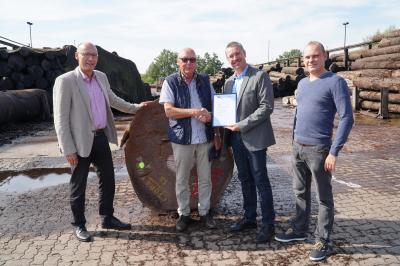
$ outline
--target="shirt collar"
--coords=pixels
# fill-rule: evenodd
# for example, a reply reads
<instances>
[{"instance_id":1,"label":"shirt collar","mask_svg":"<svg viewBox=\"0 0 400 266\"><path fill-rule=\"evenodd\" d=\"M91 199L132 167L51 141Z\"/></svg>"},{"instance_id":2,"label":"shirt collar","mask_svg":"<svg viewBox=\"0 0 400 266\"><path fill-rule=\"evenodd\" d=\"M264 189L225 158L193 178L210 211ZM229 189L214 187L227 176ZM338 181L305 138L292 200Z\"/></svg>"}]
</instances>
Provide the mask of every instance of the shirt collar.
<instances>
[{"instance_id":1,"label":"shirt collar","mask_svg":"<svg viewBox=\"0 0 400 266\"><path fill-rule=\"evenodd\" d=\"M90 82L94 79L97 80L96 75L96 74L93 70L93 73L92 78L90 78L85 74L84 74L80 68L78 68L79 72L81 75L81 76L85 82Z\"/></svg>"},{"instance_id":2,"label":"shirt collar","mask_svg":"<svg viewBox=\"0 0 400 266\"><path fill-rule=\"evenodd\" d=\"M241 73L239 76L235 76L235 79L241 79L246 75L248 71L249 65L247 64L245 68Z\"/></svg>"}]
</instances>

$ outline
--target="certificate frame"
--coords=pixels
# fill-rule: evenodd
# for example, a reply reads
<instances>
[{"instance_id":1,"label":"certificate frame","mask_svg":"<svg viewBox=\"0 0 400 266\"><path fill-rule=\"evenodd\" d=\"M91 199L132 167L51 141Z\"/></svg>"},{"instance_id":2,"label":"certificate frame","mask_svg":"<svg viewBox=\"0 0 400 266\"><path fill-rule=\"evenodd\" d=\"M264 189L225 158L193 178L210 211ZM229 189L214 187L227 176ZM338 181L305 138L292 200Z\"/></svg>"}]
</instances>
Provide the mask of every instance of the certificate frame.
<instances>
[{"instance_id":1,"label":"certificate frame","mask_svg":"<svg viewBox=\"0 0 400 266\"><path fill-rule=\"evenodd\" d=\"M213 97L212 123L213 127L218 127L229 126L237 123L237 93L224 93L222 94L214 94Z\"/></svg>"}]
</instances>

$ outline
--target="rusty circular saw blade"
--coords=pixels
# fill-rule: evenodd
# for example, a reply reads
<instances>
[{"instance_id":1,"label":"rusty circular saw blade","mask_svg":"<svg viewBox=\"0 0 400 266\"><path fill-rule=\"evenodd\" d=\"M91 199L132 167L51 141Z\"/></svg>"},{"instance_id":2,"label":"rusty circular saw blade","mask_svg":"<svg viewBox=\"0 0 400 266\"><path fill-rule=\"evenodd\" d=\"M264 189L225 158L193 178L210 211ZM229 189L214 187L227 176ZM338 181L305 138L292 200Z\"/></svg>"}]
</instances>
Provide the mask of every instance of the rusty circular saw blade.
<instances>
[{"instance_id":1,"label":"rusty circular saw blade","mask_svg":"<svg viewBox=\"0 0 400 266\"><path fill-rule=\"evenodd\" d=\"M158 213L163 213L178 209L175 192L175 180L176 170L171 145L167 137L168 121L165 115L164 109L157 100L140 109L135 115L130 124L129 131L129 137L126 143L125 150L125 158L127 167L131 182L136 193L141 202L147 207ZM233 165L232 153L223 148L220 158L212 161L212 184L211 207L215 207L232 177ZM189 184L191 189L190 208L197 209L198 197L197 174L194 166L192 170Z\"/></svg>"}]
</instances>

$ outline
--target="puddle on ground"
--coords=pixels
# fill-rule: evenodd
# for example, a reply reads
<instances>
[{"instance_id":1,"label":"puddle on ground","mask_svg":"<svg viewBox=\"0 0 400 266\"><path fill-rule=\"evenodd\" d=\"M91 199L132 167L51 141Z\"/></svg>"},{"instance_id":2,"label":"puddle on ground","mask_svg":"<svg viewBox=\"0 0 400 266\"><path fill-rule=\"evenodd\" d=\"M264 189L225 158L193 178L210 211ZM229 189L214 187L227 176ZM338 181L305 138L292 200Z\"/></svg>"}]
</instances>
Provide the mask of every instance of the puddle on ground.
<instances>
[{"instance_id":1,"label":"puddle on ground","mask_svg":"<svg viewBox=\"0 0 400 266\"><path fill-rule=\"evenodd\" d=\"M0 193L14 194L17 193L24 193L35 190L67 183L69 183L70 177L70 168L49 168L47 169L35 169L19 172L8 171L4 172L0 172ZM116 177L121 176L127 176L128 174L125 167L115 172ZM89 172L88 178L96 177L96 173L93 170Z\"/></svg>"}]
</instances>

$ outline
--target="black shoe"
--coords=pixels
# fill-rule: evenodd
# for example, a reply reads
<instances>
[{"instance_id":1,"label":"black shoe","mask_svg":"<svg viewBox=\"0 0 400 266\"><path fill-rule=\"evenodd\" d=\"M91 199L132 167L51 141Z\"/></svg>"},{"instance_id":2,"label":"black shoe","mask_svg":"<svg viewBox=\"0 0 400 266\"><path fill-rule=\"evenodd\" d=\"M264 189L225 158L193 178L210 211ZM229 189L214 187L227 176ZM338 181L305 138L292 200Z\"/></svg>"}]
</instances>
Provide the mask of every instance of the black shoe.
<instances>
[{"instance_id":1,"label":"black shoe","mask_svg":"<svg viewBox=\"0 0 400 266\"><path fill-rule=\"evenodd\" d=\"M292 228L289 228L286 232L286 233L276 235L275 238L276 241L287 243L287 242L298 241L302 241L306 240L306 234L304 233L299 233L295 232Z\"/></svg>"},{"instance_id":2,"label":"black shoe","mask_svg":"<svg viewBox=\"0 0 400 266\"><path fill-rule=\"evenodd\" d=\"M102 224L102 228L105 229L125 230L130 230L131 228L131 224L127 223L124 223L115 217L113 216L106 216L103 220Z\"/></svg>"},{"instance_id":3,"label":"black shoe","mask_svg":"<svg viewBox=\"0 0 400 266\"><path fill-rule=\"evenodd\" d=\"M246 229L252 229L257 228L257 224L256 222L252 222L248 221L243 218L242 219L234 223L230 228L230 232L238 232L242 231Z\"/></svg>"},{"instance_id":4,"label":"black shoe","mask_svg":"<svg viewBox=\"0 0 400 266\"><path fill-rule=\"evenodd\" d=\"M93 240L92 237L87 230L85 226L76 226L74 229L74 233L76 237L79 241L86 242L91 242Z\"/></svg>"},{"instance_id":5,"label":"black shoe","mask_svg":"<svg viewBox=\"0 0 400 266\"><path fill-rule=\"evenodd\" d=\"M182 232L186 230L188 227L191 221L190 216L181 215L178 220L176 224L176 229L178 232Z\"/></svg>"},{"instance_id":6,"label":"black shoe","mask_svg":"<svg viewBox=\"0 0 400 266\"><path fill-rule=\"evenodd\" d=\"M200 216L200 221L203 226L209 229L213 229L217 228L216 222L215 221L210 213L208 213L208 214L204 216Z\"/></svg>"},{"instance_id":7,"label":"black shoe","mask_svg":"<svg viewBox=\"0 0 400 266\"><path fill-rule=\"evenodd\" d=\"M325 259L328 255L330 248L328 244L325 244L319 241L317 241L310 253L309 257L311 261L320 261Z\"/></svg>"},{"instance_id":8,"label":"black shoe","mask_svg":"<svg viewBox=\"0 0 400 266\"><path fill-rule=\"evenodd\" d=\"M263 243L267 242L271 239L274 234L275 230L274 229L274 225L263 225L259 231L256 238L256 242L259 243Z\"/></svg>"}]
</instances>

